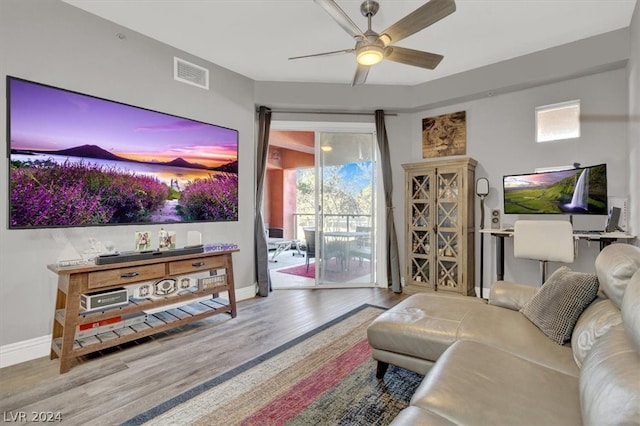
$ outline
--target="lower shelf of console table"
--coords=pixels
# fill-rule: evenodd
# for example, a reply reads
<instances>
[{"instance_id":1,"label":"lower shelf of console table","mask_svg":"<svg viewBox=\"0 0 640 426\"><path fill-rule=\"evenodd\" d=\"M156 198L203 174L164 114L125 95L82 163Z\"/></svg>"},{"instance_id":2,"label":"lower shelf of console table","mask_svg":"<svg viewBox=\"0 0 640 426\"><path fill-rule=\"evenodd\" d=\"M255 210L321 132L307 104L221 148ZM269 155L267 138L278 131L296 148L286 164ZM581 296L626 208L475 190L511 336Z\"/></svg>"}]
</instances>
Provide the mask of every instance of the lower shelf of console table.
<instances>
[{"instance_id":1,"label":"lower shelf of console table","mask_svg":"<svg viewBox=\"0 0 640 426\"><path fill-rule=\"evenodd\" d=\"M71 367L75 358L151 335L219 314L228 313L233 319L237 315L231 253L238 250L231 251L191 254L170 258L128 262L118 264L63 267L48 265L49 269L58 274L58 287L51 346L51 359L60 358L60 373L66 373ZM224 281L203 288L193 287L182 290L173 296L130 299L126 305L88 312L79 311L81 295L139 284L152 280L160 280L192 273L201 274L210 270L217 271L223 268L226 272ZM76 332L81 325L93 324L119 317L148 312L143 322L109 330L92 336L77 338ZM217 297L222 292L228 292L228 299Z\"/></svg>"}]
</instances>

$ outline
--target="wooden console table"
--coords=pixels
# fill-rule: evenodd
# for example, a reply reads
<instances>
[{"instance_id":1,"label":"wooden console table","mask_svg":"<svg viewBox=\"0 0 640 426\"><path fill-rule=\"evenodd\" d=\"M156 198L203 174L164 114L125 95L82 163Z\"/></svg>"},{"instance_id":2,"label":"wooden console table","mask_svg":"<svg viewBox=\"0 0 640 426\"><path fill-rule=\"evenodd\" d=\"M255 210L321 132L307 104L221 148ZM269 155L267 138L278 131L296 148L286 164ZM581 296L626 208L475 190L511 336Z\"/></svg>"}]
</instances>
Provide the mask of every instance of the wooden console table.
<instances>
[{"instance_id":1,"label":"wooden console table","mask_svg":"<svg viewBox=\"0 0 640 426\"><path fill-rule=\"evenodd\" d=\"M70 369L75 358L97 351L222 313L229 313L233 319L237 315L233 276L232 253L239 250L207 252L100 265L89 264L65 267L54 264L47 267L58 275L58 286L54 317L50 358L60 358L60 373L65 373ZM224 278L203 288L193 287L180 291L175 295L161 297L129 299L126 305L85 312L80 310L81 295L88 294L151 282L197 273L201 274L225 268ZM148 315L148 320L139 324L97 335L91 344L84 345L76 339L76 331L81 325L94 324L118 317L146 311L158 312ZM218 293L228 291L228 300L217 298ZM162 307L168 307L163 312Z\"/></svg>"}]
</instances>

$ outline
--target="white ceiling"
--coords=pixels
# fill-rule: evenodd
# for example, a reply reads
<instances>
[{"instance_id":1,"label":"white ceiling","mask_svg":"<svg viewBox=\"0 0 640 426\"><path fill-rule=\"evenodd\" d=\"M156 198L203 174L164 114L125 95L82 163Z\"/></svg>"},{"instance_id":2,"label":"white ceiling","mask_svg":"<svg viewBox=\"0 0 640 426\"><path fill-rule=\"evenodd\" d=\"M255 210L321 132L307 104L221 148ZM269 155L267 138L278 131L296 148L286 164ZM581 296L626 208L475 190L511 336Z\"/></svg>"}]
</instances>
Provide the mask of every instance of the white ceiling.
<instances>
[{"instance_id":1,"label":"white ceiling","mask_svg":"<svg viewBox=\"0 0 640 426\"><path fill-rule=\"evenodd\" d=\"M288 61L288 57L352 48L355 44L352 38L331 19L328 14L311 0L62 0L68 3L150 37L258 81L279 81L351 83L355 69L355 55L348 54ZM422 31L399 42L399 46L442 54L446 58L432 71L387 61L372 67L366 84L414 85L628 26L637 0L456 0L457 11ZM426 1L380 0L380 10L373 19L373 30L381 31L422 5ZM338 5L365 31L367 21L359 12L360 1L337 0Z\"/></svg>"}]
</instances>

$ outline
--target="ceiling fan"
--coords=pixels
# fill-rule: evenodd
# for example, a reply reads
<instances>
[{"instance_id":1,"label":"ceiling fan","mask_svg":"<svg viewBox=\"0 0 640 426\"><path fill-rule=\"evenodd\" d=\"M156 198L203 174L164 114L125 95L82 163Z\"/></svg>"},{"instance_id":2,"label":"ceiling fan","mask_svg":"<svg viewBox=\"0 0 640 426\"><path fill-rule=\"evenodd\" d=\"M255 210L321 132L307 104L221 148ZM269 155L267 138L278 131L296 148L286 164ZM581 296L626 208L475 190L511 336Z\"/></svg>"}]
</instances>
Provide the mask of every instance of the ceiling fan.
<instances>
[{"instance_id":1,"label":"ceiling fan","mask_svg":"<svg viewBox=\"0 0 640 426\"><path fill-rule=\"evenodd\" d=\"M289 58L289 60L355 52L358 65L355 74L352 85L364 84L371 67L385 59L405 64L433 70L443 59L442 55L395 46L393 44L431 25L452 13L456 10L455 0L431 0L380 33L373 31L371 27L372 17L379 11L379 3L374 0L366 0L361 4L360 11L368 19L368 29L364 33L333 0L313 0L319 5L349 34L356 40L355 48Z\"/></svg>"}]
</instances>

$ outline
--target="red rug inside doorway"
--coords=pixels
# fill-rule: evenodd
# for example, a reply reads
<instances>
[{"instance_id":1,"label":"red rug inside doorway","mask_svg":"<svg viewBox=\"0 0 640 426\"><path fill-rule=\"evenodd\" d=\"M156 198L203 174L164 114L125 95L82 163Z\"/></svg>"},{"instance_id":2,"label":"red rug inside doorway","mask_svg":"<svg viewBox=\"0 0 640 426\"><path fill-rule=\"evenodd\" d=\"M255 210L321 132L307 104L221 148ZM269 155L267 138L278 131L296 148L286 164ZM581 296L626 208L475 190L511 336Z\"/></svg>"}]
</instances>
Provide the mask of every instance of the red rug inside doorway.
<instances>
[{"instance_id":1,"label":"red rug inside doorway","mask_svg":"<svg viewBox=\"0 0 640 426\"><path fill-rule=\"evenodd\" d=\"M343 269L338 261L337 263L334 258L327 262L324 277L327 282L348 282L364 276L370 274L370 262L367 260L360 261L359 259L352 259L347 268ZM308 270L306 264L303 264L275 271L277 272L300 276L308 278L315 278L315 262L310 264Z\"/></svg>"}]
</instances>

